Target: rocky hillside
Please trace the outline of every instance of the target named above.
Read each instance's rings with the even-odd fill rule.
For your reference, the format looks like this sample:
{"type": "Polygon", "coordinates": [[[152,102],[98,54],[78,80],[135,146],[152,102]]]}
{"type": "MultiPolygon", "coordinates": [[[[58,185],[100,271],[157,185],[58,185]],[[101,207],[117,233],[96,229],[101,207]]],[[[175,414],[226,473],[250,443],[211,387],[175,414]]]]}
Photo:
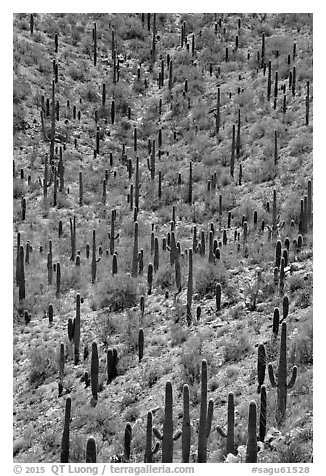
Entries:
{"type": "Polygon", "coordinates": [[[14,347],[14,462],[126,462],[223,462],[310,462],[312,458],[312,127],[313,121],[312,14],[161,14],[14,14],[13,126],[14,130],[13,193],[14,302],[13,317],[14,347]]]}

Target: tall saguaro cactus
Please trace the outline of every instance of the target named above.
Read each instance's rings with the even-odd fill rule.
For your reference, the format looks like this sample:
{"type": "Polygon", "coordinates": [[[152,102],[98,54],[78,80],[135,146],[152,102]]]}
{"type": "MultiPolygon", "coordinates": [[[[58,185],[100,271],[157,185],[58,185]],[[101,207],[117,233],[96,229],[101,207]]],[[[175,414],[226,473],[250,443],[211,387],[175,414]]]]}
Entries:
{"type": "Polygon", "coordinates": [[[70,260],[74,262],[76,257],[76,218],[74,214],[73,220],[70,216],[70,225],[71,243],[71,256],[70,260]]]}
{"type": "Polygon", "coordinates": [[[200,414],[199,425],[198,448],[198,463],[206,463],[207,459],[207,361],[202,359],[201,376],[201,395],[200,414]]]}
{"type": "Polygon", "coordinates": [[[246,463],[257,463],[257,437],[256,433],[257,427],[257,412],[256,403],[253,401],[251,401],[249,406],[248,429],[247,445],[246,454],[246,463]]]}
{"type": "Polygon", "coordinates": [[[134,224],[134,243],[133,248],[132,267],[132,271],[131,273],[132,277],[137,277],[138,271],[138,223],[137,220],[134,224]]]}
{"type": "Polygon", "coordinates": [[[193,287],[193,250],[190,248],[188,252],[189,267],[188,268],[188,277],[187,298],[187,321],[188,325],[190,325],[192,320],[191,307],[192,303],[193,287]]]}
{"type": "Polygon", "coordinates": [[[235,453],[234,438],[234,420],[235,422],[234,413],[234,394],[231,392],[229,392],[228,397],[228,405],[227,428],[227,432],[226,432],[219,426],[216,428],[219,434],[223,437],[227,439],[226,446],[226,453],[229,454],[229,453],[233,454],[235,453]]]}
{"type": "Polygon", "coordinates": [[[262,385],[261,390],[261,401],[260,410],[259,431],[259,441],[264,442],[265,437],[266,433],[266,420],[267,406],[266,389],[265,385],[262,385]]]}
{"type": "Polygon", "coordinates": [[[183,387],[183,412],[182,435],[182,463],[189,463],[190,450],[191,444],[191,429],[189,409],[189,388],[186,383],[183,387]]]}
{"type": "Polygon", "coordinates": [[[146,437],[145,457],[144,462],[147,463],[152,463],[153,461],[153,456],[158,450],[160,445],[157,441],[153,449],[152,447],[153,431],[153,417],[152,412],[148,412],[147,415],[146,437]]]}
{"type": "Polygon", "coordinates": [[[188,192],[187,201],[191,206],[193,198],[192,189],[193,185],[192,172],[192,163],[190,160],[189,169],[189,175],[188,192]]]}
{"type": "Polygon", "coordinates": [[[81,298],[79,292],[76,296],[76,315],[74,321],[74,355],[74,359],[75,365],[78,365],[79,361],[79,357],[80,353],[79,349],[80,345],[80,310],[81,298]]]}
{"type": "Polygon", "coordinates": [[[92,395],[95,401],[97,401],[98,397],[98,386],[99,366],[99,362],[97,344],[98,343],[94,342],[92,344],[91,366],[91,385],[92,395]]]}
{"type": "Polygon", "coordinates": [[[296,380],[297,374],[297,366],[294,366],[292,370],[292,374],[288,383],[287,380],[287,356],[286,333],[287,328],[286,326],[286,322],[282,322],[280,352],[278,370],[278,378],[277,383],[274,376],[273,366],[269,362],[268,369],[269,377],[272,387],[277,387],[277,413],[276,417],[279,425],[283,421],[286,412],[287,394],[287,390],[292,388],[296,380]]]}
{"type": "Polygon", "coordinates": [[[51,112],[51,126],[50,147],[50,163],[53,163],[54,158],[55,144],[55,125],[56,121],[55,106],[55,82],[53,79],[52,84],[52,102],[51,107],[52,105],[51,112]]]}
{"type": "Polygon", "coordinates": [[[155,427],[153,428],[153,432],[157,438],[162,441],[162,463],[173,463],[173,442],[181,436],[181,431],[176,432],[173,436],[173,404],[172,385],[171,381],[167,381],[165,389],[165,410],[163,428],[163,434],[155,427]]]}
{"type": "Polygon", "coordinates": [[[114,242],[119,238],[119,234],[118,232],[115,236],[115,225],[116,215],[116,211],[114,208],[111,212],[111,220],[110,231],[108,234],[110,243],[109,248],[110,252],[110,256],[114,254],[114,242]]]}
{"type": "Polygon", "coordinates": [[[64,427],[61,444],[61,463],[68,463],[69,461],[69,440],[70,432],[71,410],[71,397],[67,397],[66,401],[65,410],[65,416],[64,427]]]}
{"type": "Polygon", "coordinates": [[[24,300],[25,298],[26,293],[25,288],[25,279],[24,260],[24,249],[23,245],[20,245],[19,250],[19,300],[20,302],[24,300]]]}
{"type": "Polygon", "coordinates": [[[260,393],[262,385],[263,385],[265,377],[266,363],[266,355],[265,348],[263,344],[258,345],[258,360],[257,364],[258,384],[257,393],[260,393]]]}
{"type": "Polygon", "coordinates": [[[216,120],[216,135],[218,136],[219,133],[221,120],[220,119],[220,87],[218,87],[217,103],[216,120]]]}
{"type": "Polygon", "coordinates": [[[93,232],[92,247],[92,261],[91,266],[92,282],[94,285],[96,278],[97,265],[96,254],[96,232],[94,228],[93,232]]]}

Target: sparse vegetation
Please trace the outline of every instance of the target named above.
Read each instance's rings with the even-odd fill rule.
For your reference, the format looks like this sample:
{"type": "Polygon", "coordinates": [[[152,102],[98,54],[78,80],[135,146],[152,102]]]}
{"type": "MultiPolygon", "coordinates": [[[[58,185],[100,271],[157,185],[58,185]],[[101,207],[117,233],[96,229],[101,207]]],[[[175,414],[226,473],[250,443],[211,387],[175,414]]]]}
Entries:
{"type": "Polygon", "coordinates": [[[313,87],[312,64],[312,14],[117,13],[21,14],[13,15],[14,37],[13,115],[14,337],[14,461],[20,463],[68,462],[144,462],[145,447],[147,462],[223,462],[304,463],[312,461],[312,390],[313,386],[312,269],[313,196],[312,185],[313,87]],[[257,442],[258,426],[267,401],[265,442],[257,442]],[[257,393],[257,348],[266,350],[266,362],[259,361],[259,388],[257,393]],[[224,437],[235,449],[226,457],[224,437]],[[235,422],[227,408],[234,396],[235,422]],[[218,439],[214,429],[221,425],[218,439]]]}

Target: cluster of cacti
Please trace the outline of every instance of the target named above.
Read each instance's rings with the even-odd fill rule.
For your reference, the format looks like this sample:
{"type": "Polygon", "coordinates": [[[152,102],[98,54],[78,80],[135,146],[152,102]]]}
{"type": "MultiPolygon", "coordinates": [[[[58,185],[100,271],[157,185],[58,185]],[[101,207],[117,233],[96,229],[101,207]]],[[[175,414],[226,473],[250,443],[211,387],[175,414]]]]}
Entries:
{"type": "MultiPolygon", "coordinates": [[[[242,223],[240,214],[234,213],[232,199],[227,190],[222,190],[224,178],[219,176],[219,170],[205,174],[204,189],[198,184],[201,169],[195,154],[186,156],[189,168],[184,169],[184,163],[173,170],[172,186],[179,195],[169,201],[170,159],[173,154],[169,147],[186,140],[176,120],[170,131],[166,120],[179,98],[184,112],[188,106],[190,114],[182,118],[188,122],[189,137],[200,136],[203,126],[195,118],[195,101],[191,95],[196,88],[190,69],[196,66],[213,83],[217,77],[217,91],[211,93],[216,106],[215,120],[210,121],[210,136],[228,158],[223,156],[223,167],[230,167],[228,180],[233,190],[238,190],[235,176],[239,169],[238,185],[242,186],[243,164],[240,161],[247,160],[246,152],[249,116],[242,105],[244,91],[241,75],[239,75],[238,97],[234,90],[224,89],[223,75],[245,43],[239,18],[235,38],[229,32],[229,26],[215,15],[215,33],[223,45],[222,55],[227,63],[222,68],[209,60],[204,66],[201,59],[202,43],[205,41],[201,29],[196,37],[189,24],[182,20],[180,57],[192,64],[179,81],[179,58],[171,52],[164,57],[160,34],[165,20],[156,14],[147,14],[147,31],[142,32],[152,47],[148,53],[148,62],[138,59],[132,74],[135,87],[146,90],[148,85],[165,90],[157,91],[161,97],[154,100],[155,123],[146,137],[147,123],[137,117],[138,104],[123,104],[117,86],[120,77],[126,82],[129,73],[128,52],[119,47],[119,32],[114,30],[110,20],[111,58],[104,58],[102,45],[98,45],[105,37],[94,22],[90,58],[99,74],[103,62],[113,74],[112,81],[102,76],[97,83],[98,97],[91,113],[93,131],[90,136],[90,145],[83,140],[78,128],[75,132],[73,152],[82,156],[85,146],[90,147],[94,168],[89,170],[101,171],[101,177],[93,187],[101,186],[98,210],[95,210],[91,245],[85,244],[88,274],[90,263],[92,290],[96,291],[106,265],[112,282],[119,283],[120,277],[127,275],[126,267],[137,285],[146,286],[148,295],[154,294],[163,266],[169,261],[175,272],[176,295],[183,306],[186,304],[186,323],[202,326],[201,316],[208,310],[200,303],[194,312],[194,267],[198,263],[217,269],[225,264],[224,254],[237,252],[236,259],[248,258],[251,243],[263,236],[265,227],[269,230],[269,239],[275,244],[275,261],[271,273],[282,297],[283,315],[280,320],[280,308],[274,308],[272,331],[276,343],[280,325],[282,326],[278,378],[276,383],[271,363],[267,368],[272,386],[277,387],[278,411],[277,417],[280,424],[285,417],[287,390],[293,386],[298,372],[294,366],[290,381],[287,384],[286,325],[284,321],[289,313],[289,300],[285,294],[286,286],[285,278],[290,263],[301,256],[293,256],[302,249],[304,239],[312,226],[312,182],[309,180],[307,193],[300,203],[299,237],[293,240],[293,231],[288,231],[283,248],[280,234],[279,212],[281,209],[281,198],[278,203],[276,189],[273,190],[272,223],[268,226],[257,206],[252,216],[243,211],[242,223]],[[160,220],[154,232],[154,222],[150,236],[145,243],[139,239],[139,224],[142,223],[141,235],[143,239],[143,224],[148,212],[149,196],[160,208],[165,202],[172,206],[171,230],[163,235],[160,220]],[[132,256],[124,251],[124,220],[130,218],[134,230],[132,256]],[[188,212],[193,220],[192,237],[183,237],[182,223],[188,212]],[[198,204],[205,200],[204,217],[213,211],[210,228],[202,229],[202,212],[198,204]],[[188,263],[187,292],[182,293],[183,275],[188,263]],[[142,171],[152,182],[143,184],[142,195],[140,195],[142,171]],[[113,164],[113,152],[108,151],[108,141],[113,151],[123,149],[113,164]],[[118,143],[120,127],[126,125],[125,137],[118,143]],[[236,105],[229,117],[228,98],[236,105]],[[107,208],[111,206],[111,221],[107,220],[107,208]],[[206,199],[199,195],[207,189],[206,199]],[[196,163],[195,178],[193,179],[193,166],[196,163]],[[160,255],[159,244],[162,240],[162,250],[160,255]],[[262,219],[261,229],[257,221],[262,219]],[[132,158],[127,157],[131,149],[132,158]],[[119,255],[119,277],[118,274],[118,255],[119,255]]],[[[41,178],[35,181],[29,174],[27,184],[40,187],[44,217],[53,185],[53,212],[60,213],[65,200],[73,204],[73,210],[70,210],[70,235],[62,228],[65,214],[57,215],[58,241],[49,239],[47,253],[43,254],[44,241],[41,242],[40,257],[48,285],[57,294],[56,317],[53,323],[54,305],[48,305],[48,320],[53,331],[59,319],[67,278],[72,270],[75,289],[81,290],[80,277],[83,276],[85,243],[79,243],[83,239],[81,212],[87,211],[88,194],[84,196],[84,184],[89,188],[87,163],[84,159],[81,168],[73,163],[73,175],[70,169],[72,160],[68,154],[72,151],[69,142],[61,147],[55,146],[60,133],[57,131],[65,118],[80,120],[86,107],[78,111],[71,98],[64,105],[61,63],[63,59],[56,56],[52,59],[53,73],[51,97],[45,98],[43,94],[41,107],[41,128],[50,152],[43,157],[39,169],[41,178]],[[68,250],[74,268],[67,266],[65,250],[68,250]],[[82,251],[77,250],[76,215],[78,219],[78,245],[82,251]],[[63,151],[69,150],[63,163],[63,151]],[[48,131],[44,122],[52,123],[48,131]],[[46,261],[47,271],[44,268],[44,261],[46,261]]],[[[169,463],[173,461],[173,442],[182,435],[182,462],[190,462],[191,438],[194,432],[190,420],[189,385],[183,384],[183,431],[173,432],[172,384],[169,380],[165,388],[165,413],[162,433],[153,427],[153,413],[149,411],[147,415],[145,462],[151,463],[160,446],[159,442],[153,447],[153,434],[162,441],[162,463],[169,463]]],[[[20,170],[22,192],[18,219],[24,222],[21,229],[26,243],[26,249],[21,245],[21,233],[17,233],[16,282],[21,306],[26,298],[25,267],[30,271],[30,260],[33,265],[32,247],[25,232],[34,225],[30,210],[33,210],[25,178],[29,171],[20,170]]],[[[273,102],[267,106],[275,110],[275,118],[281,108],[279,95],[283,93],[283,109],[280,118],[286,123],[284,116],[287,110],[285,84],[277,61],[268,60],[265,33],[262,34],[261,52],[252,61],[257,69],[263,69],[262,75],[267,73],[267,100],[273,102]]],[[[207,362],[203,359],[201,369],[200,417],[198,426],[198,462],[207,462],[207,440],[211,432],[214,402],[207,399],[207,362]]],[[[76,316],[68,319],[68,343],[66,347],[62,342],[59,349],[59,396],[64,395],[65,353],[69,356],[71,342],[74,348],[74,365],[81,365],[81,294],[76,295],[76,316]]],[[[259,441],[264,441],[266,431],[267,388],[265,386],[266,352],[263,343],[258,346],[258,392],[260,395],[259,441]]],[[[92,343],[90,367],[82,379],[92,392],[92,403],[95,406],[102,385],[99,385],[99,356],[97,342],[92,343]]],[[[250,403],[246,462],[257,462],[257,411],[255,402],[250,403]]],[[[234,396],[231,391],[228,396],[227,433],[217,426],[218,433],[227,439],[226,453],[234,453],[234,396]]],[[[135,344],[140,368],[147,364],[147,357],[144,360],[144,332],[149,335],[144,321],[145,305],[143,295],[140,302],[138,344],[135,344]]],[[[214,319],[223,320],[227,301],[222,304],[222,289],[228,295],[228,288],[223,279],[215,285],[214,319]]],[[[69,462],[69,423],[71,418],[71,399],[67,397],[64,433],[62,438],[61,462],[69,462]]],[[[107,351],[107,385],[118,375],[117,349],[107,349],[108,339],[104,342],[107,351]]],[[[282,166],[283,131],[271,129],[274,139],[274,171],[282,166]]],[[[285,79],[293,96],[300,97],[301,78],[294,64],[285,79]]],[[[131,461],[132,428],[128,422],[124,433],[124,461],[131,461]]],[[[97,462],[95,438],[89,437],[86,444],[86,462],[97,462]]],[[[305,119],[308,127],[310,121],[310,82],[308,80],[305,100],[305,119]]],[[[288,66],[297,57],[295,42],[292,57],[289,55],[288,66]]],[[[58,34],[54,34],[54,52],[58,53],[58,34]]],[[[34,33],[34,16],[30,15],[30,33],[34,33]]],[[[143,29],[145,29],[145,14],[138,14],[143,29]]],[[[31,314],[25,309],[25,322],[30,322],[31,314]]],[[[16,177],[16,164],[14,160],[14,180],[20,180],[16,177]]],[[[88,358],[88,347],[85,347],[84,360],[88,358]]],[[[83,325],[83,340],[87,335],[83,325]]],[[[275,53],[276,59],[279,57],[279,49],[275,53]]],[[[164,293],[167,300],[170,290],[164,293]]],[[[196,326],[188,330],[196,332],[196,326]]]]}

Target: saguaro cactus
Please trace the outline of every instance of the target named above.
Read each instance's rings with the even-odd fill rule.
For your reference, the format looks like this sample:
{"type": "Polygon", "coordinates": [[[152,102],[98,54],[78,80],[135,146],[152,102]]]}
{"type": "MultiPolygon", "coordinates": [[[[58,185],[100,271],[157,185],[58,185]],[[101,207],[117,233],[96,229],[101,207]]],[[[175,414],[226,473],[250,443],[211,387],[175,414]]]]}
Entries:
{"type": "Polygon", "coordinates": [[[73,220],[70,216],[70,225],[71,243],[71,256],[70,260],[74,262],[76,257],[76,218],[74,215],[73,220]]]}
{"type": "Polygon", "coordinates": [[[257,393],[260,393],[261,389],[262,384],[263,385],[265,377],[266,365],[266,355],[265,348],[263,344],[258,345],[258,360],[257,364],[258,384],[257,393]]]}
{"type": "Polygon", "coordinates": [[[73,335],[74,343],[74,359],[75,365],[78,365],[79,361],[80,349],[79,350],[80,344],[80,310],[81,298],[79,292],[76,296],[76,314],[74,322],[74,331],[73,335]]]}
{"type": "Polygon", "coordinates": [[[159,238],[155,237],[154,242],[154,272],[158,271],[159,267],[159,244],[158,239],[159,238]]]}
{"type": "Polygon", "coordinates": [[[116,374],[115,363],[114,354],[112,349],[108,349],[107,354],[107,384],[111,383],[111,381],[115,378],[116,374]]]}
{"type": "Polygon", "coordinates": [[[160,444],[157,442],[153,449],[152,448],[153,425],[152,420],[153,422],[153,419],[152,412],[148,412],[147,415],[146,437],[146,442],[145,455],[144,462],[147,463],[151,463],[153,462],[152,458],[154,454],[158,451],[160,444]]]}
{"type": "Polygon", "coordinates": [[[274,376],[273,367],[271,363],[269,363],[268,368],[269,377],[272,387],[277,387],[277,413],[276,417],[279,425],[283,421],[286,412],[287,394],[287,390],[292,388],[296,380],[297,374],[297,366],[294,366],[292,370],[292,374],[288,383],[287,380],[287,356],[286,335],[286,331],[287,327],[285,322],[282,323],[281,338],[280,351],[278,371],[278,378],[277,383],[274,376]]]}
{"type": "Polygon", "coordinates": [[[93,50],[94,66],[96,66],[97,62],[97,27],[96,23],[94,23],[93,34],[93,50]]]}
{"type": "Polygon", "coordinates": [[[152,291],[153,277],[153,265],[154,264],[150,263],[148,265],[147,279],[148,287],[148,295],[151,295],[152,291]]]}
{"type": "Polygon", "coordinates": [[[125,428],[124,439],[124,457],[126,461],[129,461],[131,452],[132,431],[132,428],[130,424],[131,423],[127,423],[125,428]]]}
{"type": "Polygon", "coordinates": [[[144,332],[142,328],[140,328],[139,330],[138,343],[138,347],[139,361],[140,363],[143,357],[144,347],[144,332]]]}
{"type": "Polygon", "coordinates": [[[62,343],[60,344],[59,361],[59,380],[62,384],[63,382],[64,376],[65,358],[64,344],[62,343]]]}
{"type": "Polygon", "coordinates": [[[226,446],[226,454],[232,453],[233,454],[235,453],[234,440],[234,419],[235,421],[234,414],[234,394],[231,392],[229,392],[228,397],[228,407],[227,428],[227,432],[226,432],[219,426],[216,428],[219,434],[223,437],[227,439],[226,446]]]}
{"type": "Polygon", "coordinates": [[[110,251],[110,254],[113,255],[114,253],[115,246],[114,243],[119,237],[119,233],[118,232],[115,236],[115,225],[116,215],[116,211],[114,208],[111,212],[111,225],[110,231],[108,234],[109,239],[110,243],[109,247],[110,251]]]}
{"type": "Polygon", "coordinates": [[[232,129],[232,135],[231,152],[230,169],[230,173],[232,177],[234,177],[234,173],[235,155],[235,124],[233,124],[232,129]]]}
{"type": "Polygon", "coordinates": [[[26,296],[25,283],[25,278],[24,257],[24,249],[23,245],[20,245],[19,250],[19,300],[20,302],[24,300],[26,296]]]}
{"type": "Polygon", "coordinates": [[[96,254],[96,231],[94,228],[93,232],[92,243],[92,259],[91,268],[92,282],[94,285],[96,278],[97,265],[96,254]]]}
{"type": "Polygon", "coordinates": [[[217,102],[216,119],[216,135],[218,136],[220,128],[221,121],[220,116],[220,87],[218,87],[217,92],[217,102]]]}
{"type": "Polygon", "coordinates": [[[268,75],[267,92],[267,98],[268,102],[270,100],[271,92],[271,60],[269,60],[268,63],[268,75]]]}
{"type": "Polygon", "coordinates": [[[163,427],[163,435],[155,426],[153,429],[153,433],[158,439],[162,441],[162,463],[173,463],[173,442],[181,436],[181,431],[176,432],[173,436],[173,406],[172,385],[171,381],[167,381],[165,389],[165,411],[163,427]]]}
{"type": "Polygon", "coordinates": [[[97,344],[98,343],[94,342],[92,344],[91,366],[91,384],[92,394],[95,401],[97,401],[98,397],[98,384],[99,366],[99,362],[97,344]]]}
{"type": "Polygon", "coordinates": [[[190,450],[191,438],[191,429],[189,409],[189,388],[186,383],[183,387],[183,412],[182,435],[182,463],[189,463],[190,450]]]}
{"type": "Polygon", "coordinates": [[[69,461],[69,438],[70,432],[71,410],[71,398],[67,396],[65,410],[65,415],[64,428],[61,443],[61,463],[68,463],[69,461]]]}
{"type": "Polygon", "coordinates": [[[132,267],[132,271],[131,273],[132,277],[137,277],[138,271],[138,223],[137,220],[134,224],[134,243],[133,248],[132,267]]]}
{"type": "Polygon", "coordinates": [[[189,177],[188,190],[187,203],[192,204],[192,189],[193,185],[192,174],[192,161],[190,161],[189,168],[189,177]]]}
{"type": "Polygon", "coordinates": [[[16,284],[19,285],[20,275],[20,253],[21,235],[19,231],[17,234],[17,244],[16,263],[16,284]]]}
{"type": "Polygon", "coordinates": [[[281,262],[281,258],[282,244],[280,240],[278,240],[276,244],[276,252],[275,263],[275,267],[280,268],[281,262]]]}
{"type": "Polygon", "coordinates": [[[273,320],[273,324],[272,326],[273,334],[276,338],[277,337],[279,329],[280,318],[279,309],[277,308],[274,309],[273,320]]]}
{"type": "Polygon", "coordinates": [[[249,407],[248,430],[247,444],[246,455],[246,463],[257,463],[257,437],[256,433],[257,427],[257,412],[256,403],[253,401],[251,401],[249,407]]]}
{"type": "Polygon", "coordinates": [[[221,308],[221,284],[217,282],[215,290],[216,300],[216,312],[220,312],[221,308]]]}
{"type": "Polygon", "coordinates": [[[96,463],[96,442],[93,436],[91,436],[87,439],[86,448],[86,463],[96,463]]]}
{"type": "Polygon", "coordinates": [[[190,325],[192,320],[191,307],[192,303],[193,287],[193,250],[189,248],[188,257],[189,264],[188,269],[188,277],[187,298],[187,321],[188,325],[190,325]]]}
{"type": "Polygon", "coordinates": [[[266,389],[265,385],[261,385],[261,399],[260,412],[259,433],[259,441],[264,442],[265,437],[266,433],[266,422],[267,404],[266,393],[266,389]]]}
{"type": "Polygon", "coordinates": [[[57,263],[56,266],[56,297],[58,297],[60,296],[61,286],[61,270],[60,263],[57,263]]]}
{"type": "Polygon", "coordinates": [[[207,361],[202,359],[201,376],[201,395],[200,414],[199,425],[198,448],[198,463],[206,463],[207,459],[207,361]]]}

